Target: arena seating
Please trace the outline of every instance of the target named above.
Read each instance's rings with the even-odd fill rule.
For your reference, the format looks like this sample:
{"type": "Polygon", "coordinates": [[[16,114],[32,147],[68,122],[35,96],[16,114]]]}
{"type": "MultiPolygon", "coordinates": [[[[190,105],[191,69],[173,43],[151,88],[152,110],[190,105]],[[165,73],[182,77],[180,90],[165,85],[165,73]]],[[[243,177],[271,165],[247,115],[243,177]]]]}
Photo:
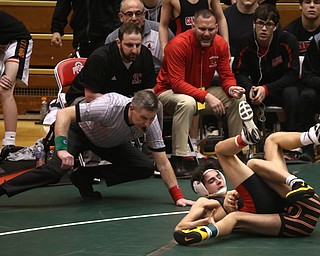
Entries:
{"type": "MultiPolygon", "coordinates": [[[[50,45],[52,35],[50,29],[52,15],[55,7],[56,1],[49,1],[31,0],[27,1],[3,0],[0,3],[0,9],[13,15],[19,19],[24,23],[31,33],[34,41],[34,45],[33,54],[31,60],[29,88],[16,88],[15,95],[18,107],[19,115],[36,112],[40,110],[41,100],[41,96],[47,96],[49,100],[57,96],[57,88],[53,73],[53,69],[56,64],[63,59],[68,57],[72,50],[71,44],[72,42],[72,29],[68,26],[65,31],[66,35],[63,36],[63,48],[56,48],[50,45]]],[[[284,26],[300,15],[299,5],[298,1],[290,0],[280,0],[277,4],[281,17],[281,25],[284,26]]],[[[223,8],[228,7],[222,4],[223,8]]],[[[0,105],[0,114],[2,110],[0,105]]]]}

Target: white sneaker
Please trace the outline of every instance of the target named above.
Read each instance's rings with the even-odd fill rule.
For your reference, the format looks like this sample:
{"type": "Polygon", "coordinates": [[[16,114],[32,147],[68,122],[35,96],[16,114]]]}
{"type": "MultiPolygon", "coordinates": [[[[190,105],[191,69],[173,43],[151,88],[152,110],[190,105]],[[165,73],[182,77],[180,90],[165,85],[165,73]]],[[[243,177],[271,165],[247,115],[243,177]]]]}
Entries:
{"type": "Polygon", "coordinates": [[[253,120],[253,111],[249,104],[245,101],[241,101],[239,104],[239,115],[243,122],[243,127],[241,135],[241,137],[244,141],[246,144],[251,145],[256,143],[260,141],[261,137],[261,133],[259,129],[256,126],[253,120]]]}
{"type": "Polygon", "coordinates": [[[308,134],[308,135],[310,139],[315,145],[319,145],[320,143],[319,141],[320,137],[320,123],[317,124],[309,129],[308,134]]]}

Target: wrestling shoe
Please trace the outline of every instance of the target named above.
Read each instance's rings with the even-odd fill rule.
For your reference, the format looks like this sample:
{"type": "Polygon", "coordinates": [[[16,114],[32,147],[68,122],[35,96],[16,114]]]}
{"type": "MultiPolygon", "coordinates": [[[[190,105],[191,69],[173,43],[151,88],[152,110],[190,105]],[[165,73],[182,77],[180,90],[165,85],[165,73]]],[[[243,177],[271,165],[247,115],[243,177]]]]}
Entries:
{"type": "Polygon", "coordinates": [[[286,198],[289,203],[294,203],[304,198],[308,198],[313,196],[315,193],[314,189],[309,185],[304,182],[295,182],[292,187],[292,189],[291,191],[287,193],[286,198]]]}
{"type": "Polygon", "coordinates": [[[246,144],[249,145],[255,144],[260,141],[261,137],[261,133],[259,129],[256,126],[253,120],[253,111],[249,104],[245,101],[241,101],[239,104],[239,114],[241,119],[243,123],[243,127],[241,137],[246,144]]]}
{"type": "Polygon", "coordinates": [[[316,145],[319,145],[320,143],[320,123],[317,124],[310,128],[308,132],[308,136],[312,142],[316,145]]]}
{"type": "Polygon", "coordinates": [[[181,245],[188,245],[201,242],[202,241],[207,239],[208,238],[208,234],[204,226],[200,226],[193,229],[188,229],[175,231],[173,235],[177,243],[181,245]]]}

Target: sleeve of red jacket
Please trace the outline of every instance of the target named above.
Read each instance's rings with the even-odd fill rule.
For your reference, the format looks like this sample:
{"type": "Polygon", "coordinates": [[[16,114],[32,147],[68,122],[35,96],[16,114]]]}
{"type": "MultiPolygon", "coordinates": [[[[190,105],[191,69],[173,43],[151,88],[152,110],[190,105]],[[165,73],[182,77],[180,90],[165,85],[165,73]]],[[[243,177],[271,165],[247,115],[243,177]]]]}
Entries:
{"type": "Polygon", "coordinates": [[[220,82],[225,93],[228,95],[228,91],[231,86],[236,86],[237,84],[235,77],[230,66],[230,55],[228,45],[224,39],[220,37],[216,37],[217,41],[216,39],[214,43],[218,46],[219,56],[219,60],[217,68],[217,70],[219,77],[220,82]]]}
{"type": "Polygon", "coordinates": [[[185,81],[185,72],[192,72],[192,70],[188,70],[186,66],[189,49],[186,48],[184,43],[178,44],[171,44],[169,43],[164,50],[165,54],[167,69],[167,73],[168,82],[171,86],[172,91],[175,93],[179,93],[188,95],[194,98],[198,101],[203,103],[205,97],[208,93],[206,91],[200,90],[196,87],[190,84],[185,81]]]}

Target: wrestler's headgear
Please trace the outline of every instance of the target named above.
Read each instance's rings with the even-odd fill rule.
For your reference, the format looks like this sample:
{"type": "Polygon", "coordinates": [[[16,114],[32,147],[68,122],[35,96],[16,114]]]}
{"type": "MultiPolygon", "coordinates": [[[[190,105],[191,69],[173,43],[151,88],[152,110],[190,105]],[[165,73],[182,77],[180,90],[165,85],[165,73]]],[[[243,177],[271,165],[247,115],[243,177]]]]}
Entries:
{"type": "Polygon", "coordinates": [[[227,191],[227,187],[222,188],[215,193],[214,194],[210,194],[202,182],[203,177],[209,172],[212,171],[216,171],[221,177],[225,184],[226,186],[226,180],[224,175],[219,170],[213,169],[208,169],[203,172],[203,173],[200,180],[194,180],[192,184],[193,190],[198,194],[201,196],[224,196],[227,191]]]}

